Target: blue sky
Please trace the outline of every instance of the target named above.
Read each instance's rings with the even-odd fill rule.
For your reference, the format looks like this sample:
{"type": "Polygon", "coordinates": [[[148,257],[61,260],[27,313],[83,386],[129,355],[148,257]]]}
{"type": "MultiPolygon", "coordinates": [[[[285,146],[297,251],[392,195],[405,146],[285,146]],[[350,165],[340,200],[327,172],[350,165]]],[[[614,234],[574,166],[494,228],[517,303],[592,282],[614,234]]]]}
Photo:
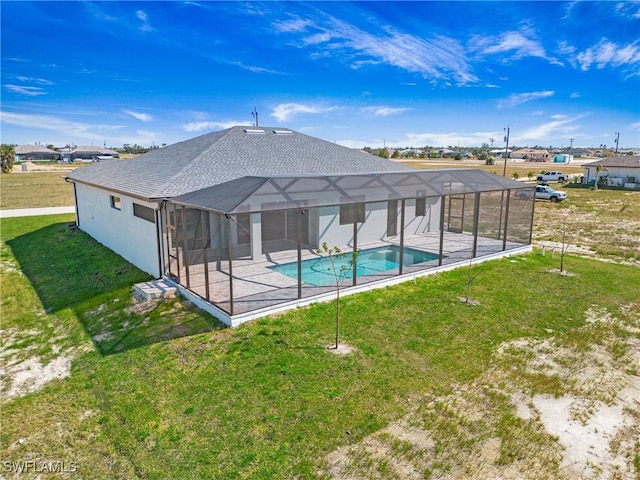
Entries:
{"type": "Polygon", "coordinates": [[[557,2],[547,1],[525,2],[249,2],[49,2],[1,1],[1,142],[121,146],[125,143],[146,145],[172,143],[235,125],[251,125],[256,107],[260,126],[285,127],[350,147],[409,146],[479,146],[493,138],[495,148],[504,146],[504,127],[510,127],[510,144],[522,146],[612,146],[618,132],[621,148],[640,148],[640,2],[557,2]]]}

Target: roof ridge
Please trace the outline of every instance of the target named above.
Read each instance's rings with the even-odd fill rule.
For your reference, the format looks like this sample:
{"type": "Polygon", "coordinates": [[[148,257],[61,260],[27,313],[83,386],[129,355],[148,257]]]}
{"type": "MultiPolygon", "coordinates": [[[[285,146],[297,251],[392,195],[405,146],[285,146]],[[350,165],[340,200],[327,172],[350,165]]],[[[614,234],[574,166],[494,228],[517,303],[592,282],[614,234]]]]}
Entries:
{"type": "MultiPolygon", "coordinates": [[[[209,152],[223,139],[228,136],[231,132],[239,128],[245,128],[238,126],[233,126],[221,131],[208,133],[221,133],[220,137],[210,144],[207,148],[202,151],[194,158],[188,162],[171,177],[153,192],[153,197],[157,198],[164,196],[163,193],[169,185],[170,186],[174,181],[177,178],[187,169],[209,152]]],[[[206,133],[201,136],[207,135],[206,133]]]]}

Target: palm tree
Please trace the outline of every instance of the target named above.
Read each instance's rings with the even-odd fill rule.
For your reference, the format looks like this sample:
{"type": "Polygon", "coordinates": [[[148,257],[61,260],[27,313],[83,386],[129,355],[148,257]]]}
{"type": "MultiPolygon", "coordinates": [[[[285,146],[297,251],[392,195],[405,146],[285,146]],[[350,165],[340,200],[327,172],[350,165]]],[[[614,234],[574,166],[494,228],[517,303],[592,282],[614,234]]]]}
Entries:
{"type": "Polygon", "coordinates": [[[597,190],[598,188],[599,175],[602,170],[602,166],[603,165],[599,164],[596,167],[596,176],[594,184],[594,189],[597,190]]]}
{"type": "Polygon", "coordinates": [[[1,169],[2,173],[8,173],[12,171],[15,158],[15,150],[13,146],[7,144],[3,144],[0,146],[1,164],[1,169]]]}

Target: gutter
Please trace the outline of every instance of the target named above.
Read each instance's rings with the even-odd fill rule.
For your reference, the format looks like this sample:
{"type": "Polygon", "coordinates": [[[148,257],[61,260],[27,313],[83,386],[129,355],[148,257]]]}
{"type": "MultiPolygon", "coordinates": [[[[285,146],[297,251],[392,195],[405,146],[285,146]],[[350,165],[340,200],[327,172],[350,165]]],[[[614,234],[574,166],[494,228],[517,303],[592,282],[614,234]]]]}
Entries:
{"type": "Polygon", "coordinates": [[[77,199],[76,184],[75,182],[69,180],[68,176],[62,176],[66,183],[70,183],[73,184],[74,202],[76,218],[75,227],[79,228],[80,223],[78,205],[77,199]]]}

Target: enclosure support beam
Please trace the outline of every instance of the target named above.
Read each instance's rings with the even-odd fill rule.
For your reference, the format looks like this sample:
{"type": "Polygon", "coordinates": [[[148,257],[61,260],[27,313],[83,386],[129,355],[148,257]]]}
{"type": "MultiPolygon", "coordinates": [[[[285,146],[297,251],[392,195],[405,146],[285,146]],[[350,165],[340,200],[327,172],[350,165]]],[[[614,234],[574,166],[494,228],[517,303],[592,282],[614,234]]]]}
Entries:
{"type": "Polygon", "coordinates": [[[440,231],[439,254],[439,260],[438,265],[442,267],[443,261],[443,253],[444,233],[445,215],[445,211],[446,195],[442,195],[441,198],[440,227],[439,225],[440,231]]]}
{"type": "Polygon", "coordinates": [[[203,249],[204,274],[205,278],[205,288],[206,300],[210,301],[209,271],[207,250],[210,240],[210,232],[207,231],[205,237],[205,224],[204,219],[205,215],[208,215],[208,212],[201,210],[200,215],[201,230],[203,249]],[[209,238],[209,240],[206,239],[209,238]]]}
{"type": "Polygon", "coordinates": [[[508,231],[509,213],[510,199],[511,195],[510,194],[510,190],[507,190],[507,196],[505,208],[505,221],[503,239],[503,245],[502,250],[504,251],[506,250],[507,240],[508,231]]]}
{"type": "Polygon", "coordinates": [[[231,228],[231,221],[229,215],[225,213],[226,223],[226,231],[228,251],[229,273],[229,281],[230,303],[230,315],[234,315],[234,306],[233,283],[233,278],[232,255],[231,228]]]}
{"type": "Polygon", "coordinates": [[[530,198],[531,210],[530,220],[529,237],[529,242],[528,242],[531,246],[532,242],[533,227],[534,219],[534,213],[535,201],[534,192],[532,192],[531,199],[530,198]]]}
{"type": "Polygon", "coordinates": [[[189,272],[188,245],[187,241],[186,216],[186,210],[184,206],[181,206],[181,210],[182,228],[182,236],[183,258],[183,262],[185,267],[186,285],[187,289],[190,289],[190,276],[189,272]]]}
{"type": "Polygon", "coordinates": [[[400,239],[399,262],[399,275],[403,275],[403,260],[404,240],[405,218],[405,200],[404,197],[401,201],[401,220],[400,239]]]}
{"type": "Polygon", "coordinates": [[[296,232],[297,240],[297,277],[298,281],[297,290],[297,295],[298,299],[302,299],[302,266],[301,237],[301,225],[304,217],[302,209],[299,209],[297,215],[297,234],[296,232]]]}
{"type": "Polygon", "coordinates": [[[472,258],[474,258],[477,256],[477,247],[478,237],[479,223],[480,201],[480,192],[476,192],[474,202],[474,214],[473,233],[473,237],[472,258]]]}
{"type": "MultiPolygon", "coordinates": [[[[353,252],[357,252],[357,246],[358,244],[357,240],[358,224],[356,219],[353,224],[353,252]]],[[[354,264],[352,268],[352,285],[355,286],[357,285],[357,256],[356,256],[354,264]]],[[[353,255],[350,257],[353,259],[353,255]]]]}

